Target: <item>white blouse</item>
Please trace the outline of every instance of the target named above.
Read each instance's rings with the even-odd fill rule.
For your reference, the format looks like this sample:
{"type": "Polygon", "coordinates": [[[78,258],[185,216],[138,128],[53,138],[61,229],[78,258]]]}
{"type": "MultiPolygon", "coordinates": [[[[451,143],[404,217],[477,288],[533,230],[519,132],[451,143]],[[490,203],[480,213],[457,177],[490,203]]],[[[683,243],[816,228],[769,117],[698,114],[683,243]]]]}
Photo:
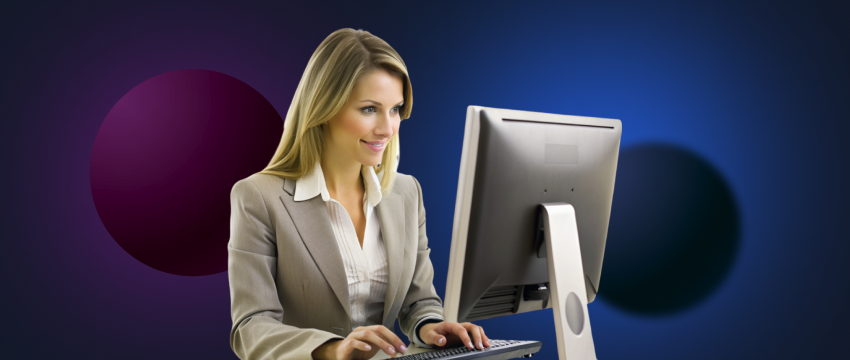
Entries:
{"type": "Polygon", "coordinates": [[[363,199],[363,209],[366,219],[366,224],[362,249],[352,221],[348,213],[341,203],[329,196],[320,164],[317,161],[315,167],[304,176],[296,181],[294,200],[301,201],[310,199],[320,194],[325,202],[339,249],[342,256],[348,282],[349,300],[352,328],[382,323],[388,277],[386,252],[377,215],[374,208],[382,199],[380,183],[372,167],[362,165],[361,172],[366,190],[363,199]]]}
{"type": "MultiPolygon", "coordinates": [[[[379,177],[371,166],[361,166],[361,173],[366,190],[363,199],[363,209],[366,219],[363,247],[361,248],[353,223],[346,209],[336,200],[329,196],[320,163],[316,162],[315,166],[303,177],[296,181],[294,201],[305,201],[321,195],[329,213],[334,234],[342,256],[348,281],[349,301],[352,329],[362,326],[382,324],[388,276],[386,252],[378,218],[374,208],[382,199],[379,177]]],[[[425,321],[438,322],[444,319],[428,316],[418,321],[414,327],[416,331],[425,321]]],[[[421,347],[432,348],[422,341],[417,334],[410,341],[421,347]]]]}

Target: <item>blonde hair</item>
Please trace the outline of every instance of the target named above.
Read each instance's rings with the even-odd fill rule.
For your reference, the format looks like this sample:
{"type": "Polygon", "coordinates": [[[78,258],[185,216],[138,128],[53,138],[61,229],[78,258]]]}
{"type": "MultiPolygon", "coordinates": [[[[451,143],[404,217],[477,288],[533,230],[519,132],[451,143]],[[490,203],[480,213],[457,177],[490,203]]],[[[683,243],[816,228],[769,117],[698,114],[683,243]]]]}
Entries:
{"type": "MultiPolygon", "coordinates": [[[[335,31],[324,40],[312,55],[296,90],[291,104],[285,118],[283,134],[278,147],[271,161],[261,173],[296,179],[303,176],[320,160],[324,142],[323,133],[320,126],[338,113],[347,102],[356,82],[373,70],[381,69],[401,78],[403,83],[403,104],[399,110],[401,120],[409,118],[412,106],[412,91],[406,67],[398,53],[386,42],[366,31],[346,28],[335,31]]],[[[398,165],[399,145],[398,131],[387,142],[379,167],[373,167],[376,172],[383,171],[380,177],[380,184],[384,195],[388,194],[394,182],[398,165]]]]}

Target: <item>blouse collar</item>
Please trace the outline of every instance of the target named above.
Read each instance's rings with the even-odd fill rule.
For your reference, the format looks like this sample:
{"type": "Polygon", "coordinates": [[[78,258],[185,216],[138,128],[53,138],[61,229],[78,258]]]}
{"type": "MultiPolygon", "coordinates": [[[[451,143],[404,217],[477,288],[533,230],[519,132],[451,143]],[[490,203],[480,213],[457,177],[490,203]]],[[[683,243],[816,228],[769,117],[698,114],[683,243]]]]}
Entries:
{"type": "MultiPolygon", "coordinates": [[[[302,178],[296,180],[296,185],[294,197],[294,201],[302,201],[310,199],[320,194],[323,201],[328,201],[331,199],[328,192],[321,166],[318,160],[314,167],[307,172],[302,178]]],[[[365,190],[365,196],[373,206],[377,206],[382,198],[380,181],[372,166],[361,165],[361,175],[364,180],[365,190]]]]}

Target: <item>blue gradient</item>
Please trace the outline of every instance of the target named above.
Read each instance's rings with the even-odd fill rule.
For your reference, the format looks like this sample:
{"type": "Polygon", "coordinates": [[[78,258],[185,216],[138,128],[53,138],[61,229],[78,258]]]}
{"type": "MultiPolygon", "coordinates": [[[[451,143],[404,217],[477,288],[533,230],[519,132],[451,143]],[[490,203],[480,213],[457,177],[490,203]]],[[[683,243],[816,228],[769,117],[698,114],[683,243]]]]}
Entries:
{"type": "MultiPolygon", "coordinates": [[[[675,359],[841,357],[849,317],[845,307],[848,245],[845,225],[848,176],[845,145],[850,117],[850,22],[847,2],[718,1],[702,4],[675,2],[377,2],[302,2],[180,3],[150,1],[131,5],[113,2],[79,4],[5,3],[0,6],[0,37],[4,45],[0,145],[6,160],[3,269],[9,281],[3,296],[8,344],[3,357],[122,359],[236,359],[228,346],[229,294],[226,273],[202,277],[182,277],[158,272],[129,257],[109,236],[96,214],[89,186],[89,160],[98,127],[117,100],[136,85],[156,75],[179,69],[206,69],[224,73],[250,84],[284,115],[310,54],[329,33],[343,27],[364,28],[393,45],[408,65],[415,99],[412,117],[401,125],[401,172],[415,175],[423,186],[436,288],[442,297],[444,291],[466,106],[471,105],[622,119],[622,148],[646,142],[670,143],[694,151],[720,171],[735,194],[742,218],[741,247],[727,281],[701,305],[675,316],[656,317],[627,314],[599,300],[589,306],[598,359],[639,358],[675,359]]],[[[480,321],[491,338],[543,340],[542,359],[557,358],[551,310],[480,321]]]]}

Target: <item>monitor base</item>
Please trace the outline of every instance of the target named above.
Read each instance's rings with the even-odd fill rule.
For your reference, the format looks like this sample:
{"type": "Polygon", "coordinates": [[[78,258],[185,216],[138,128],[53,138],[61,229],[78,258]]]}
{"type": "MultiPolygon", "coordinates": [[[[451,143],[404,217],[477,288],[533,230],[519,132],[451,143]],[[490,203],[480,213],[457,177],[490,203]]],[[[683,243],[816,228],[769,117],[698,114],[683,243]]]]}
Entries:
{"type": "Polygon", "coordinates": [[[559,360],[596,360],[595,352],[587,309],[587,296],[575,211],[572,205],[564,203],[546,203],[541,205],[540,214],[543,218],[544,238],[548,266],[550,294],[549,301],[553,309],[556,331],[559,360]]]}

